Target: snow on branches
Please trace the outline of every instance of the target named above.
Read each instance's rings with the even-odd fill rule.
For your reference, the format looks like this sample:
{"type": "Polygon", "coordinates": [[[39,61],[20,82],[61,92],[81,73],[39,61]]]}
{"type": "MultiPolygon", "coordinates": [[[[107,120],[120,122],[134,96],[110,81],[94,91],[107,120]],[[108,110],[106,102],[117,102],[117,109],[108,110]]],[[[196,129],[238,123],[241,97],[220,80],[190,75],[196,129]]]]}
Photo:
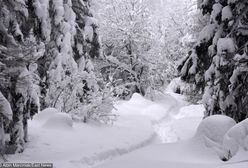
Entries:
{"type": "Polygon", "coordinates": [[[244,68],[246,61],[244,61],[247,56],[247,47],[248,33],[247,35],[248,25],[247,17],[248,11],[248,1],[223,1],[205,0],[199,2],[202,13],[209,17],[209,22],[201,32],[196,45],[192,50],[192,52],[182,63],[178,68],[181,74],[182,79],[188,82],[194,83],[198,89],[203,90],[205,93],[203,97],[206,110],[206,116],[214,114],[223,114],[233,117],[236,121],[240,121],[248,117],[247,112],[242,109],[247,109],[246,86],[241,84],[241,83],[246,81],[246,68],[244,68]],[[243,59],[235,59],[239,57],[243,59]]]}

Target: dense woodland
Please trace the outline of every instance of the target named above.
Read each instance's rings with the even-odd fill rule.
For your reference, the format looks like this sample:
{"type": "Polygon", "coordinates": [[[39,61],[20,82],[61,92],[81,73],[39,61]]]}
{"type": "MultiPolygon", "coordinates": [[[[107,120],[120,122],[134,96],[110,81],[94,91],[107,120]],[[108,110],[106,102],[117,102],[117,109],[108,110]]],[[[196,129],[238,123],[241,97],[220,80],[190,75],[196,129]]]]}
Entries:
{"type": "MultiPolygon", "coordinates": [[[[94,120],[106,124],[114,122],[118,116],[111,113],[114,101],[118,99],[128,100],[134,93],[138,93],[152,100],[156,93],[164,89],[171,79],[180,76],[182,80],[192,85],[189,96],[201,97],[206,110],[205,116],[216,114],[224,114],[233,118],[237,121],[241,121],[248,117],[247,77],[248,49],[248,0],[198,0],[199,14],[191,9],[196,7],[195,1],[186,1],[181,5],[170,3],[166,12],[149,4],[149,0],[101,0],[97,1],[85,0],[0,0],[0,152],[9,154],[24,151],[24,145],[28,140],[28,120],[32,119],[35,114],[48,107],[53,107],[71,115],[73,120],[87,123],[88,120],[94,120]],[[4,134],[10,134],[9,141],[5,141],[4,134]],[[176,14],[170,9],[177,10],[176,14]]],[[[181,87],[179,92],[184,92],[181,87]]]]}

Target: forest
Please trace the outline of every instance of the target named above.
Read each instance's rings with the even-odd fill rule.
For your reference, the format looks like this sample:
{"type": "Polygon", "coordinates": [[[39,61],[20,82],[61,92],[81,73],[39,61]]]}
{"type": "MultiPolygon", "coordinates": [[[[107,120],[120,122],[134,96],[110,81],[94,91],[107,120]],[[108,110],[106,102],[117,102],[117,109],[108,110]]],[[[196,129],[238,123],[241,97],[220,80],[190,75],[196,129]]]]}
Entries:
{"type": "Polygon", "coordinates": [[[66,0],[0,0],[0,168],[14,163],[25,164],[39,163],[41,168],[46,163],[55,168],[127,168],[150,168],[155,167],[186,168],[246,168],[248,164],[248,32],[248,0],[242,0],[66,0]]]}

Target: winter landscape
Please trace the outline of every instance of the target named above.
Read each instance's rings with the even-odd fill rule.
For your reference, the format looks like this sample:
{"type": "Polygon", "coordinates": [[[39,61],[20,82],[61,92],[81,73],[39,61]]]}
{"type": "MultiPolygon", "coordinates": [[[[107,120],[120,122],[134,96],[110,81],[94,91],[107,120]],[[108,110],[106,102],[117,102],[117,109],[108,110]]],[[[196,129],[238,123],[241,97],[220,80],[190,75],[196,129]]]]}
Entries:
{"type": "Polygon", "coordinates": [[[248,168],[248,0],[79,0],[0,0],[0,168],[153,168],[248,168]]]}

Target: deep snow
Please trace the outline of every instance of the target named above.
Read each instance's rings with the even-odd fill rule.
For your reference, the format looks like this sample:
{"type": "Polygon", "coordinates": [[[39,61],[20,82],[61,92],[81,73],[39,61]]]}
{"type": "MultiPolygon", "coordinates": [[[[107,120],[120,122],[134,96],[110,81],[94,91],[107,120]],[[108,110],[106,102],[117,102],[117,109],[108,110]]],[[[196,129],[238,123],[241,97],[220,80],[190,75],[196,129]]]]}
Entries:
{"type": "MultiPolygon", "coordinates": [[[[187,140],[182,141],[178,141],[175,143],[169,143],[156,145],[152,145],[135,151],[123,156],[107,162],[94,168],[154,168],[162,168],[166,167],[171,168],[235,168],[248,168],[248,155],[247,151],[240,150],[238,154],[228,162],[221,161],[220,155],[222,151],[222,142],[224,137],[225,139],[225,134],[230,135],[230,132],[240,133],[240,128],[238,131],[234,131],[238,127],[243,127],[244,123],[235,125],[237,123],[232,119],[222,115],[217,115],[208,117],[201,122],[197,129],[195,135],[187,140]]],[[[190,124],[186,126],[190,128],[190,124]]],[[[229,147],[233,147],[231,143],[229,147]]]]}
{"type": "Polygon", "coordinates": [[[168,111],[177,105],[177,100],[168,94],[164,95],[162,100],[155,102],[150,101],[135,93],[130,101],[120,101],[116,103],[116,112],[119,116],[117,121],[112,125],[104,125],[92,122],[86,124],[82,123],[71,123],[69,116],[60,114],[57,110],[50,108],[43,111],[35,117],[29,124],[29,143],[27,143],[26,149],[23,153],[8,157],[9,162],[52,162],[56,168],[70,168],[89,167],[100,163],[108,159],[128,153],[134,150],[148,145],[155,141],[157,142],[153,126],[168,115],[168,111]]]}
{"type": "MultiPolygon", "coordinates": [[[[191,105],[183,100],[183,96],[171,92],[171,86],[160,98],[154,102],[148,100],[135,93],[130,101],[120,101],[116,103],[116,112],[119,116],[118,120],[112,125],[104,125],[91,122],[86,124],[80,123],[72,123],[70,117],[66,115],[60,115],[59,112],[53,109],[47,109],[39,114],[30,122],[29,129],[30,141],[27,145],[24,153],[8,156],[9,162],[47,162],[54,163],[54,168],[84,168],[88,167],[103,168],[158,168],[162,167],[175,168],[197,168],[201,167],[212,168],[248,168],[248,155],[246,151],[241,150],[228,162],[223,162],[219,159],[218,152],[203,139],[206,134],[201,134],[205,129],[204,125],[197,128],[203,117],[203,113],[204,109],[202,105],[191,105]]],[[[216,127],[222,127],[218,123],[216,127]]],[[[210,136],[210,140],[216,140],[210,136]]],[[[209,129],[204,131],[208,133],[209,129]]]]}

